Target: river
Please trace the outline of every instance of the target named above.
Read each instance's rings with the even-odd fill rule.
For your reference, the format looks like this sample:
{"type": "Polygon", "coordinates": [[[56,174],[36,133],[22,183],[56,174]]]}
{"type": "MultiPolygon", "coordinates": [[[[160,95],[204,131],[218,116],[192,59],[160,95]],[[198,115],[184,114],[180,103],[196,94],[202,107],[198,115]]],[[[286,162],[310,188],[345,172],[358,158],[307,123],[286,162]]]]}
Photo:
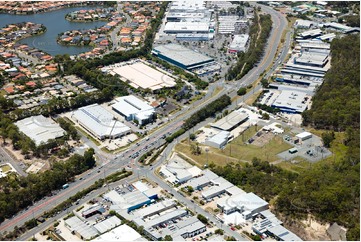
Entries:
{"type": "Polygon", "coordinates": [[[69,30],[78,29],[88,29],[95,28],[103,26],[106,23],[101,21],[83,23],[81,22],[70,22],[65,19],[65,15],[70,12],[79,10],[84,9],[90,9],[95,8],[100,6],[85,6],[81,7],[72,7],[43,13],[27,15],[0,14],[0,27],[4,27],[5,25],[10,24],[24,22],[30,22],[43,24],[48,29],[45,33],[37,36],[33,36],[19,41],[21,43],[28,44],[29,46],[40,49],[48,53],[53,56],[59,54],[63,54],[76,55],[80,53],[88,51],[93,48],[89,46],[67,46],[59,45],[56,41],[58,34],[69,30]]]}

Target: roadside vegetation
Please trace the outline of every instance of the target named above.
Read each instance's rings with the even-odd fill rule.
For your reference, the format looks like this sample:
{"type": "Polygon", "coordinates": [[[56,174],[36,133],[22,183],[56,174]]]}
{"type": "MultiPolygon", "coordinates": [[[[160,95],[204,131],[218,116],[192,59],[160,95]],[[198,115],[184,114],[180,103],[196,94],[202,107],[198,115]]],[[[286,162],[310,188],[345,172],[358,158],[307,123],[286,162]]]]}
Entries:
{"type": "Polygon", "coordinates": [[[239,52],[237,56],[238,58],[237,63],[232,67],[231,67],[226,75],[227,80],[239,79],[246,75],[260,60],[264,53],[264,50],[270,33],[272,28],[272,22],[270,14],[264,15],[260,15],[255,9],[254,14],[253,23],[250,29],[249,35],[251,40],[250,41],[249,49],[245,52],[239,52]]]}
{"type": "Polygon", "coordinates": [[[91,168],[95,165],[94,153],[94,149],[90,149],[85,152],[83,156],[76,154],[65,161],[61,161],[54,163],[52,169],[40,174],[30,174],[26,177],[8,176],[0,178],[0,222],[3,222],[6,218],[10,218],[18,212],[44,197],[52,194],[52,191],[61,189],[63,185],[74,180],[75,176],[91,168]]]}

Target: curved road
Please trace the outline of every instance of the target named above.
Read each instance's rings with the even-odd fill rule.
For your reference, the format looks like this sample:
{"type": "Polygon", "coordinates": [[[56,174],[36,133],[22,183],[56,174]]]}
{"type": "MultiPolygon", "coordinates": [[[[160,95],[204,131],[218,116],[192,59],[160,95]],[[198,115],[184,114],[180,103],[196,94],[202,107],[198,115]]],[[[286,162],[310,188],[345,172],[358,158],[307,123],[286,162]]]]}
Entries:
{"type": "MultiPolygon", "coordinates": [[[[137,177],[146,177],[158,183],[161,188],[172,192],[177,199],[191,209],[205,216],[228,234],[235,237],[238,240],[247,240],[239,234],[233,231],[227,226],[221,224],[211,215],[178,193],[160,178],[154,174],[154,170],[162,164],[165,160],[167,155],[169,155],[177,142],[177,139],[167,146],[164,152],[163,158],[151,167],[144,167],[133,159],[128,158],[138,152],[140,156],[146,152],[145,147],[157,147],[165,143],[161,136],[174,132],[179,129],[185,119],[189,117],[210,102],[227,93],[232,97],[236,96],[236,91],[234,87],[226,85],[224,89],[215,95],[206,100],[199,100],[185,113],[174,118],[165,126],[154,132],[146,138],[139,142],[139,146],[135,145],[131,146],[127,151],[119,154],[106,162],[100,167],[98,167],[79,176],[75,182],[69,184],[69,188],[60,191],[55,195],[38,202],[25,211],[21,211],[18,215],[11,219],[4,221],[0,227],[1,232],[13,230],[15,226],[20,226],[30,219],[34,217],[36,218],[65,200],[79,191],[88,187],[98,180],[113,173],[117,170],[126,167],[133,169],[133,175],[125,179],[131,180],[137,177]]],[[[255,82],[263,71],[271,65],[283,32],[287,26],[287,21],[282,14],[266,6],[260,5],[264,12],[271,14],[274,23],[267,46],[266,53],[258,67],[251,70],[247,75],[237,82],[237,86],[250,84],[255,82]]],[[[30,237],[35,233],[44,229],[54,220],[50,219],[48,221],[29,231],[18,239],[24,240],[30,237]]],[[[103,188],[93,192],[92,197],[100,194],[107,188],[103,188]]],[[[194,127],[196,128],[211,121],[211,118],[194,127]]],[[[54,219],[59,218],[64,212],[57,215],[54,219]]],[[[187,132],[178,139],[186,137],[187,132]]],[[[219,83],[215,83],[211,85],[219,85],[219,83]]]]}

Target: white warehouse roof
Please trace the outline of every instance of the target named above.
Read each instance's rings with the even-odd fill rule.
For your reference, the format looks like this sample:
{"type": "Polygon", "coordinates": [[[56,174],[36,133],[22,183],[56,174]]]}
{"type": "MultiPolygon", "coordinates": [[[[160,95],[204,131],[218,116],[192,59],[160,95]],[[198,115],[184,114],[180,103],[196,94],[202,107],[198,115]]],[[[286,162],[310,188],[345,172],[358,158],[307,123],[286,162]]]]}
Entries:
{"type": "Polygon", "coordinates": [[[101,106],[97,104],[93,104],[80,108],[73,112],[72,116],[84,127],[89,131],[96,136],[101,139],[111,137],[118,137],[125,134],[130,132],[132,130],[128,126],[114,119],[114,117],[111,113],[101,106]]]}
{"type": "Polygon", "coordinates": [[[23,133],[33,140],[36,145],[40,145],[42,142],[45,143],[50,139],[54,139],[59,138],[63,136],[65,132],[57,123],[50,118],[47,118],[42,115],[37,115],[39,116],[34,116],[17,121],[15,124],[19,129],[23,133]]]}
{"type": "Polygon", "coordinates": [[[132,95],[128,95],[130,96],[125,96],[116,98],[116,103],[112,105],[112,108],[123,114],[128,117],[132,115],[139,115],[140,117],[144,116],[151,115],[154,113],[154,108],[151,106],[146,102],[132,95]]]}
{"type": "Polygon", "coordinates": [[[100,236],[93,240],[91,241],[137,241],[137,240],[141,239],[141,235],[132,228],[125,224],[122,225],[100,236]]]}
{"type": "Polygon", "coordinates": [[[164,32],[167,33],[167,32],[172,33],[192,32],[209,32],[209,23],[205,22],[167,22],[164,28],[164,32]]]}
{"type": "Polygon", "coordinates": [[[224,117],[213,124],[210,126],[223,130],[228,131],[230,130],[240,123],[246,120],[249,116],[246,112],[240,110],[236,110],[232,112],[225,117],[224,117]]]}
{"type": "Polygon", "coordinates": [[[247,44],[249,39],[249,35],[245,34],[241,34],[239,35],[235,35],[234,38],[229,47],[230,50],[239,51],[243,51],[245,52],[247,44]]]}

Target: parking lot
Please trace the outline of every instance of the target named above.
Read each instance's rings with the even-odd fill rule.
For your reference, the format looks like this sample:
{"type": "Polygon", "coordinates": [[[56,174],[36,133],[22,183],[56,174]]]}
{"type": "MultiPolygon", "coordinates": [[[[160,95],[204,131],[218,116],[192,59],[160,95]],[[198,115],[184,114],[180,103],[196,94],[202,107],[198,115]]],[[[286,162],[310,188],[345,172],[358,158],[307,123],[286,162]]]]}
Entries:
{"type": "Polygon", "coordinates": [[[301,157],[311,162],[316,162],[325,158],[333,154],[329,151],[329,150],[324,147],[323,147],[321,138],[314,135],[310,139],[302,141],[295,143],[294,139],[289,135],[285,135],[284,137],[283,135],[284,142],[285,142],[295,147],[297,150],[295,153],[291,154],[289,150],[284,151],[278,154],[277,156],[287,161],[291,161],[297,157],[301,157]]]}

